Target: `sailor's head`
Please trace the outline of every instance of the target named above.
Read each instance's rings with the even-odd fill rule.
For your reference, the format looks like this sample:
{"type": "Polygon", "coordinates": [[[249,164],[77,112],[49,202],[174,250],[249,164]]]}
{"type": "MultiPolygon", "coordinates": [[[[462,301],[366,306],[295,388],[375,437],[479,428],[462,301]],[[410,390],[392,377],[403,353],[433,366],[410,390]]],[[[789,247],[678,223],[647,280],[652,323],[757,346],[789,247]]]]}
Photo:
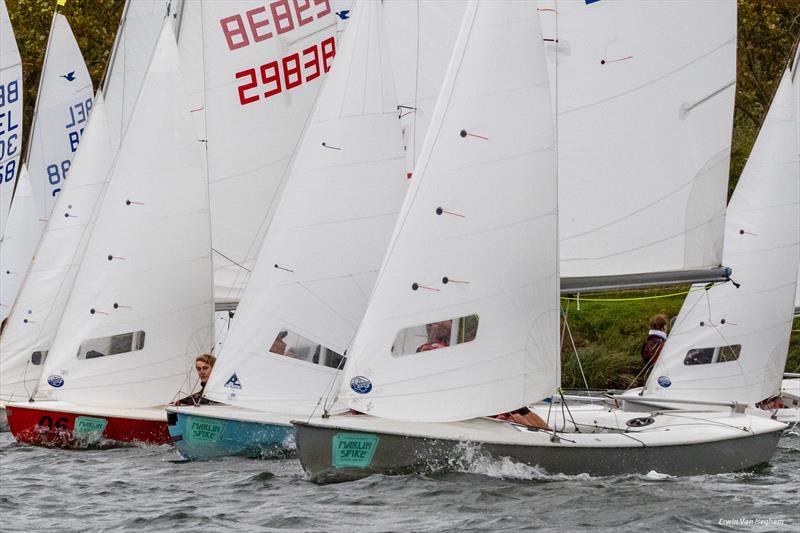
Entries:
{"type": "Polygon", "coordinates": [[[200,382],[204,384],[208,380],[216,360],[215,356],[208,354],[201,354],[196,359],[195,366],[200,382]]]}
{"type": "Polygon", "coordinates": [[[434,342],[442,342],[449,343],[451,334],[452,321],[450,319],[445,321],[435,322],[426,325],[426,331],[429,341],[434,342]]]}

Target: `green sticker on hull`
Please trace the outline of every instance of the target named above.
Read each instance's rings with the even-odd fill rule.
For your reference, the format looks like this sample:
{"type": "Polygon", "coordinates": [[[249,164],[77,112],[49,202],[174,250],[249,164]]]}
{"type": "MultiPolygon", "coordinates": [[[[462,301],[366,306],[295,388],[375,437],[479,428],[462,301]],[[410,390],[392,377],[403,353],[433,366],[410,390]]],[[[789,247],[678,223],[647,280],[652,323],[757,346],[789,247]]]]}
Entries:
{"type": "Polygon", "coordinates": [[[376,435],[366,434],[344,433],[338,433],[333,437],[332,446],[332,463],[334,468],[366,468],[370,466],[379,440],[376,435]]]}
{"type": "Polygon", "coordinates": [[[189,416],[187,421],[185,439],[189,443],[213,443],[218,442],[221,438],[224,425],[223,421],[215,419],[200,417],[189,416]]]}
{"type": "Polygon", "coordinates": [[[105,429],[108,423],[109,422],[105,419],[96,418],[84,416],[79,416],[75,418],[73,434],[77,437],[99,437],[105,429]]]}

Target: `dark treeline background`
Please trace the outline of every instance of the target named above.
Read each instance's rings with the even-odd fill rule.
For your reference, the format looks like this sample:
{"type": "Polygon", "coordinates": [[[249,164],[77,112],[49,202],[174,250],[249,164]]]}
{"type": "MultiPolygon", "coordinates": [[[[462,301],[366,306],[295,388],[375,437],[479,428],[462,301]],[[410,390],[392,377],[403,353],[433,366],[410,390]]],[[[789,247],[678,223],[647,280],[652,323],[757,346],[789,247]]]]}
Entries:
{"type": "MultiPolygon", "coordinates": [[[[790,60],[800,32],[800,0],[738,0],[738,41],[737,84],[729,191],[732,191],[745,164],[782,72],[790,60]]],[[[579,312],[572,302],[569,312],[572,340],[564,333],[562,381],[566,387],[582,387],[585,378],[592,387],[625,387],[641,381],[639,347],[647,330],[647,317],[656,313],[677,314],[683,299],[682,294],[671,298],[630,302],[584,302],[579,312]],[[582,364],[582,372],[574,356],[573,340],[582,364]]],[[[96,88],[103,78],[124,4],[123,0],[70,0],[58,10],[69,20],[96,88]]],[[[22,57],[25,100],[24,127],[27,138],[52,15],[56,5],[55,0],[6,0],[22,57]]],[[[787,371],[800,372],[800,326],[796,319],[787,367],[787,371]]],[[[678,292],[687,288],[680,287],[660,290],[610,295],[606,297],[653,295],[678,292]]]]}

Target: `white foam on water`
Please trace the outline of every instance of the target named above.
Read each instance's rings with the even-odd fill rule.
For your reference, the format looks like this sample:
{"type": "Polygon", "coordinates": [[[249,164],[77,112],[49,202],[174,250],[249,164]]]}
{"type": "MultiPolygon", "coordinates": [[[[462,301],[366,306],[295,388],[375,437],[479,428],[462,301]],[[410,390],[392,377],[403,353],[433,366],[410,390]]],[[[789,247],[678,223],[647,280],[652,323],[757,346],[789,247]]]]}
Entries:
{"type": "Polygon", "coordinates": [[[671,479],[674,477],[668,474],[660,473],[654,470],[650,470],[647,474],[641,476],[642,479],[650,481],[659,481],[671,479]]]}
{"type": "Polygon", "coordinates": [[[535,480],[568,480],[587,481],[593,478],[586,473],[576,475],[554,474],[548,473],[543,469],[525,464],[506,456],[497,458],[490,455],[477,443],[461,443],[458,448],[455,455],[450,462],[454,470],[463,473],[477,474],[500,479],[535,480]]]}

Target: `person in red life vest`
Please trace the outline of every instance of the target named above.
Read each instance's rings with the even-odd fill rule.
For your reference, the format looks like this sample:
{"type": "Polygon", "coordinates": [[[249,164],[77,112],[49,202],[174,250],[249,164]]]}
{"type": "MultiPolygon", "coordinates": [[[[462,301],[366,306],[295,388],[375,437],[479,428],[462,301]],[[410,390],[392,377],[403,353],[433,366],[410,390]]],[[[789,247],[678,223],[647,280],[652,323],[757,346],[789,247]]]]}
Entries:
{"type": "Polygon", "coordinates": [[[449,346],[452,326],[452,320],[448,320],[425,325],[428,341],[417,348],[416,352],[418,353],[437,349],[449,346]]]}
{"type": "Polygon", "coordinates": [[[667,328],[669,321],[665,315],[661,314],[657,314],[650,318],[649,322],[650,328],[647,339],[642,346],[640,353],[641,353],[643,364],[646,368],[650,368],[654,366],[667,339],[667,328]]]}

